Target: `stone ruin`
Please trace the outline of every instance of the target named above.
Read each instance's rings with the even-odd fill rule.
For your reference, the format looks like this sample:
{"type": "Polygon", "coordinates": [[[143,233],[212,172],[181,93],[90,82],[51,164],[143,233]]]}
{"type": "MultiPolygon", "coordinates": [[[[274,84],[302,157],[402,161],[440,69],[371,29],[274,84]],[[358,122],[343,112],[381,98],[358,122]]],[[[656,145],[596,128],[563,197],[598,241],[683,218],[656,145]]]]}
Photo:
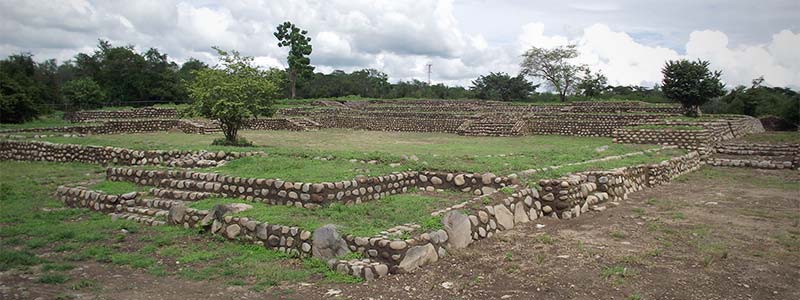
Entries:
{"type": "MultiPolygon", "coordinates": [[[[420,171],[401,172],[371,177],[362,176],[338,182],[291,182],[267,178],[247,178],[186,170],[146,170],[117,166],[164,165],[188,168],[218,165],[230,160],[262,153],[233,152],[141,151],[121,148],[55,144],[25,141],[0,141],[0,160],[75,161],[115,166],[107,168],[106,180],[131,182],[151,187],[150,192],[110,195],[77,186],[59,187],[55,195],[69,206],[82,207],[154,226],[171,225],[202,229],[206,232],[302,257],[318,257],[327,260],[331,270],[372,280],[393,273],[412,272],[420,267],[437,261],[452,251],[540,218],[572,219],[594,210],[605,210],[604,203],[624,200],[631,193],[668,182],[703,165],[799,169],[800,145],[766,145],[731,142],[735,138],[764,130],[757,119],[744,116],[727,116],[696,121],[676,121],[682,109],[674,105],[653,105],[635,102],[581,103],[522,106],[490,101],[402,101],[317,101],[313,106],[281,109],[276,118],[261,118],[248,121],[247,128],[255,130],[286,130],[301,131],[328,128],[387,131],[441,132],[472,136],[517,136],[535,134],[612,137],[615,142],[657,144],[690,149],[689,153],[659,163],[631,166],[610,170],[584,172],[538,181],[540,189],[520,186],[516,177],[484,174],[420,171]],[[210,210],[198,210],[186,207],[187,203],[211,197],[239,197],[245,202],[257,202],[267,205],[290,205],[306,209],[316,209],[332,203],[357,204],[388,196],[416,191],[450,190],[466,193],[467,201],[432,213],[443,216],[443,229],[420,233],[416,224],[399,224],[376,236],[364,237],[339,234],[334,227],[306,228],[266,223],[230,214],[247,206],[223,205],[210,210]],[[336,257],[351,252],[360,253],[364,259],[342,260],[336,257]],[[691,130],[675,129],[682,126],[697,127],[691,130]],[[398,238],[402,233],[411,237],[398,238]]],[[[67,117],[70,121],[98,123],[64,128],[30,129],[25,131],[97,134],[178,130],[194,134],[218,132],[214,122],[183,120],[171,109],[142,109],[125,112],[76,112],[67,117]]]]}

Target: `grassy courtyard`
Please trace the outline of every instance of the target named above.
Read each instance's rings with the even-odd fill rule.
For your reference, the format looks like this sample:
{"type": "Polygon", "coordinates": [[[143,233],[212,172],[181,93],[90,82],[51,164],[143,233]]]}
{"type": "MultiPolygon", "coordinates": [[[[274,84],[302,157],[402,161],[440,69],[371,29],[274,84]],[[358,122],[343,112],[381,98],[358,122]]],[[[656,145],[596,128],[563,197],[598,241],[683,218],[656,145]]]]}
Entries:
{"type": "Polygon", "coordinates": [[[157,133],[114,135],[100,135],[84,137],[54,137],[43,139],[50,142],[90,145],[126,147],[136,149],[169,149],[224,151],[264,151],[269,156],[241,159],[211,170],[232,175],[302,181],[346,180],[358,175],[381,175],[396,171],[417,170],[426,170],[476,172],[493,172],[501,176],[524,170],[576,162],[650,149],[658,146],[651,145],[614,144],[610,138],[557,136],[491,137],[466,137],[453,134],[435,133],[381,132],[326,129],[317,131],[302,132],[282,131],[245,131],[241,134],[258,146],[252,147],[231,147],[209,146],[216,135],[193,135],[178,133],[157,133]]]}

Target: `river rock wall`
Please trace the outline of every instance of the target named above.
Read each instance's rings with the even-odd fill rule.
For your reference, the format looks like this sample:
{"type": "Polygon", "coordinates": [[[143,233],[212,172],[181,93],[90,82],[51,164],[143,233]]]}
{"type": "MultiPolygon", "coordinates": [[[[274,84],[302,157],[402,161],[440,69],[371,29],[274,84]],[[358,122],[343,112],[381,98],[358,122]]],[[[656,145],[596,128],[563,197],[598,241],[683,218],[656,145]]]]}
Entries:
{"type": "Polygon", "coordinates": [[[72,144],[58,144],[46,142],[28,141],[19,141],[1,140],[0,145],[0,160],[35,161],[68,162],[79,162],[106,165],[110,164],[125,165],[161,165],[181,167],[206,167],[215,166],[227,161],[243,157],[264,154],[260,152],[232,152],[184,151],[172,150],[168,151],[160,150],[136,150],[114,147],[88,146],[72,144]]]}

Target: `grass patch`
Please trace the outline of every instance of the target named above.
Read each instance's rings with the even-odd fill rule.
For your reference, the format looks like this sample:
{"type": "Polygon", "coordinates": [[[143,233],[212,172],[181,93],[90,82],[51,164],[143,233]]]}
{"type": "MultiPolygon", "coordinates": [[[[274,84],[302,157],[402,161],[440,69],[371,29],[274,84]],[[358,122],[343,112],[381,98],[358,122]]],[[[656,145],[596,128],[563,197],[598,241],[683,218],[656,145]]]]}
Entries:
{"type": "MultiPolygon", "coordinates": [[[[432,211],[456,204],[455,200],[411,194],[399,194],[355,205],[346,205],[335,203],[325,207],[313,210],[291,206],[273,205],[255,205],[252,209],[235,214],[271,224],[278,224],[290,226],[297,226],[306,230],[313,230],[327,224],[335,224],[342,233],[360,236],[372,236],[393,226],[409,223],[415,223],[423,226],[420,230],[424,232],[433,230],[441,229],[441,217],[436,217],[429,215],[432,211]]],[[[245,200],[234,198],[212,198],[191,203],[190,207],[198,209],[211,209],[214,205],[229,203],[240,203],[245,200]]]]}
{"type": "Polygon", "coordinates": [[[615,285],[619,285],[624,284],[625,280],[634,276],[635,276],[635,272],[633,270],[621,265],[616,265],[612,266],[608,266],[603,268],[601,272],[601,277],[607,280],[612,279],[615,285]]]}
{"type": "Polygon", "coordinates": [[[69,280],[69,276],[59,273],[46,273],[48,274],[43,274],[40,278],[39,276],[38,282],[48,284],[61,284],[69,280]]]}
{"type": "Polygon", "coordinates": [[[800,133],[793,131],[795,132],[788,131],[790,132],[767,132],[755,134],[751,134],[743,137],[740,139],[743,141],[755,143],[787,143],[800,144],[800,133]]]}
{"type": "MultiPolygon", "coordinates": [[[[426,170],[489,172],[497,174],[507,174],[533,168],[564,164],[649,149],[654,145],[615,144],[610,138],[562,136],[552,135],[511,137],[469,137],[440,133],[356,131],[345,129],[324,129],[317,131],[300,132],[290,131],[241,131],[242,136],[259,147],[239,147],[211,146],[212,141],[219,135],[199,135],[163,132],[136,134],[100,135],[76,138],[64,137],[54,137],[43,139],[49,142],[122,147],[136,149],[235,151],[264,151],[274,158],[264,160],[258,169],[236,164],[219,169],[246,174],[269,174],[288,180],[293,175],[298,175],[299,181],[311,182],[298,172],[283,174],[277,172],[283,170],[290,172],[294,170],[269,165],[269,162],[283,162],[300,158],[301,163],[308,163],[307,158],[333,156],[337,162],[330,164],[323,162],[317,165],[327,168],[346,168],[345,175],[334,173],[334,178],[352,178],[351,172],[365,174],[379,172],[379,168],[386,170],[426,170]],[[382,165],[371,165],[349,164],[349,159],[368,160],[377,159],[382,165]],[[388,167],[388,163],[402,161],[402,166],[395,168],[388,167]],[[413,155],[419,158],[415,161],[402,159],[413,155]],[[367,168],[370,172],[351,171],[357,168],[367,168]],[[607,150],[599,152],[594,149],[603,146],[608,146],[607,150]]],[[[320,172],[311,171],[311,176],[320,172]]]]}
{"type": "Polygon", "coordinates": [[[38,118],[28,122],[19,124],[8,124],[4,123],[0,124],[0,130],[15,129],[39,128],[50,127],[59,127],[70,126],[75,125],[64,120],[63,119],[63,112],[55,112],[55,113],[38,117],[38,118]]]}
{"type": "Polygon", "coordinates": [[[24,251],[18,251],[10,249],[0,249],[0,271],[8,270],[12,268],[24,266],[30,266],[39,264],[42,261],[32,253],[24,251]]]}
{"type": "Polygon", "coordinates": [[[106,194],[117,195],[123,194],[131,192],[144,192],[148,191],[151,187],[146,187],[129,182],[119,181],[111,181],[105,180],[90,186],[89,189],[96,190],[106,193],[106,194]]]}

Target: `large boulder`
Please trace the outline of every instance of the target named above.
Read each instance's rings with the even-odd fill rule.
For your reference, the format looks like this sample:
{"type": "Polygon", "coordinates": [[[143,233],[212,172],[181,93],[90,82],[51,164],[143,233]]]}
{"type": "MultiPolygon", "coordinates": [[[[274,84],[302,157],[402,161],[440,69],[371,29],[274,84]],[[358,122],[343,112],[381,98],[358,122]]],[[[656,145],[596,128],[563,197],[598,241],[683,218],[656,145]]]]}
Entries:
{"type": "Polygon", "coordinates": [[[414,271],[420,267],[420,266],[438,261],[438,255],[435,248],[432,244],[429,243],[424,245],[411,247],[406,253],[405,256],[398,266],[400,272],[408,273],[414,271]]]}
{"type": "Polygon", "coordinates": [[[171,224],[181,224],[186,213],[186,207],[183,205],[178,205],[170,207],[170,208],[167,220],[171,224]]]}
{"type": "Polygon", "coordinates": [[[335,227],[335,225],[329,224],[315,230],[312,235],[312,256],[318,258],[326,260],[344,255],[350,252],[345,241],[338,232],[335,227]]]}
{"type": "Polygon", "coordinates": [[[471,235],[471,224],[468,216],[458,211],[451,211],[444,215],[442,220],[444,229],[448,235],[448,249],[458,249],[466,247],[473,242],[471,235]]]}
{"type": "Polygon", "coordinates": [[[209,212],[200,222],[200,227],[206,227],[212,224],[215,219],[221,221],[226,214],[233,214],[247,210],[252,208],[252,205],[241,203],[231,203],[229,204],[219,204],[214,206],[209,212]]]}
{"type": "Polygon", "coordinates": [[[501,226],[503,230],[507,230],[514,227],[514,217],[510,210],[503,204],[500,204],[495,206],[494,205],[495,217],[499,226],[501,226]]]}

